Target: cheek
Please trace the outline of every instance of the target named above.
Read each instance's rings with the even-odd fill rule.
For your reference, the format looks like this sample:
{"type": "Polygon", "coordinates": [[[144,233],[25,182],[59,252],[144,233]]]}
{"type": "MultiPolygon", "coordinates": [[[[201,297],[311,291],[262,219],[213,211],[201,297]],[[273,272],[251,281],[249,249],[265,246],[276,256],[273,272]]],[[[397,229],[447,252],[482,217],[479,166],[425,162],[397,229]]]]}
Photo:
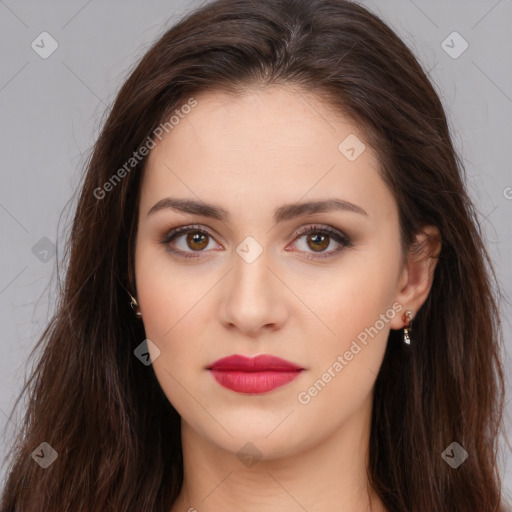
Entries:
{"type": "Polygon", "coordinates": [[[136,261],[137,289],[142,309],[144,326],[146,337],[158,347],[159,355],[153,362],[152,367],[159,384],[167,398],[181,415],[186,415],[192,404],[189,393],[195,396],[199,394],[195,381],[190,379],[192,369],[197,370],[202,364],[201,349],[194,340],[200,339],[204,327],[200,321],[201,299],[209,288],[202,280],[192,279],[184,273],[180,273],[176,266],[171,266],[161,251],[142,246],[137,252],[136,261]]]}
{"type": "Polygon", "coordinates": [[[385,352],[392,319],[398,314],[393,307],[397,290],[396,286],[400,264],[400,248],[390,247],[388,251],[376,251],[369,248],[361,249],[356,256],[345,264],[339,271],[336,276],[332,275],[324,289],[328,292],[318,296],[314,307],[329,328],[315,345],[315,349],[312,353],[313,370],[312,380],[330,381],[327,387],[331,390],[319,401],[328,405],[328,396],[332,394],[332,398],[343,396],[350,392],[354,405],[368,393],[377,375],[385,352]],[[332,373],[336,374],[336,378],[329,378],[332,373]]]}
{"type": "Polygon", "coordinates": [[[207,289],[206,283],[203,287],[204,281],[199,281],[185,272],[180,271],[179,267],[171,264],[170,259],[161,247],[152,247],[149,242],[141,243],[136,252],[136,263],[137,291],[142,309],[144,325],[149,339],[152,335],[156,340],[163,342],[171,337],[182,322],[189,322],[196,312],[194,306],[198,304],[207,289]]]}
{"type": "Polygon", "coordinates": [[[156,248],[147,243],[137,249],[136,260],[137,290],[142,308],[143,320],[146,337],[156,345],[161,353],[152,365],[161,387],[171,403],[180,411],[191,400],[178,383],[182,383],[189,392],[199,392],[196,381],[191,378],[192,373],[200,371],[208,361],[205,344],[212,341],[204,334],[211,329],[212,309],[208,309],[208,292],[219,279],[212,270],[183,268],[171,261],[161,248],[156,248]]]}
{"type": "Polygon", "coordinates": [[[316,310],[321,312],[320,316],[336,335],[328,337],[346,341],[355,337],[366,328],[374,325],[379,319],[392,305],[397,289],[397,278],[399,269],[398,256],[378,259],[369,253],[355,257],[335,275],[328,276],[325,280],[322,294],[316,292],[313,296],[316,310]]]}
{"type": "Polygon", "coordinates": [[[368,272],[359,274],[355,272],[341,282],[325,302],[323,311],[328,325],[334,333],[327,331],[326,335],[318,336],[314,345],[314,350],[310,350],[310,369],[308,377],[299,391],[297,401],[305,410],[304,422],[308,424],[311,418],[330,418],[333,424],[339,424],[355,414],[367,400],[371,392],[386,350],[391,320],[396,314],[392,307],[392,298],[391,287],[386,285],[380,272],[381,280],[376,283],[376,275],[368,272]]]}

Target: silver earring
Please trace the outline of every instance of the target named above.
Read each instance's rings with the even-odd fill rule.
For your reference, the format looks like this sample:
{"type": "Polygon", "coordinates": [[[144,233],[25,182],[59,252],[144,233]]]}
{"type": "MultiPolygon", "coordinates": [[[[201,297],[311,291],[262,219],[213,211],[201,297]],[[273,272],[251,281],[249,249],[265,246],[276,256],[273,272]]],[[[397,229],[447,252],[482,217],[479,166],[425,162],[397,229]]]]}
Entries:
{"type": "Polygon", "coordinates": [[[410,345],[411,342],[410,333],[412,330],[412,311],[410,310],[405,310],[405,311],[402,316],[402,319],[405,324],[404,329],[403,327],[404,335],[403,340],[405,344],[410,345]]]}
{"type": "Polygon", "coordinates": [[[135,298],[128,292],[131,298],[131,302],[130,305],[135,312],[135,314],[137,318],[141,318],[142,316],[142,312],[141,314],[140,308],[135,298]],[[135,309],[138,308],[140,309],[135,309]]]}

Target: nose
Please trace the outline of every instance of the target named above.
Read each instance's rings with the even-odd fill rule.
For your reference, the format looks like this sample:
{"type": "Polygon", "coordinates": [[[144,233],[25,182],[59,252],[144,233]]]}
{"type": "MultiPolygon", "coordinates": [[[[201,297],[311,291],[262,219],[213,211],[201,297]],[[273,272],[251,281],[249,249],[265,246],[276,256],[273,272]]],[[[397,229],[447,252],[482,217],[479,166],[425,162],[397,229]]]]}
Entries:
{"type": "Polygon", "coordinates": [[[238,330],[242,333],[252,336],[259,334],[263,330],[279,330],[285,322],[288,314],[286,303],[291,293],[286,287],[282,279],[269,265],[269,260],[264,250],[254,261],[246,260],[238,254],[234,256],[234,266],[226,277],[222,295],[222,302],[219,312],[221,321],[226,328],[238,330]]]}

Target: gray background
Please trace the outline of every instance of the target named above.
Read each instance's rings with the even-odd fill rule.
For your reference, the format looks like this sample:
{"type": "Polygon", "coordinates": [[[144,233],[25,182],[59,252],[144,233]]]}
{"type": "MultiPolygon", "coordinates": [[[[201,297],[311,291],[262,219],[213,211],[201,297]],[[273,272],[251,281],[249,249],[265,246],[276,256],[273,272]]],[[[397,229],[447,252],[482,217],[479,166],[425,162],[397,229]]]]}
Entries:
{"type": "MultiPolygon", "coordinates": [[[[73,202],[65,208],[76,188],[85,158],[99,131],[103,115],[129,71],[153,41],[184,13],[203,2],[183,0],[119,1],[79,0],[53,1],[0,0],[0,146],[2,150],[0,200],[1,254],[0,283],[0,320],[3,331],[0,364],[0,428],[7,432],[1,439],[0,454],[2,458],[19,421],[19,413],[8,421],[12,406],[33,363],[28,356],[51,314],[55,303],[56,259],[62,257],[64,233],[72,219],[73,202]],[[58,42],[58,49],[45,60],[30,46],[34,40],[41,45],[39,35],[46,31],[58,42]]],[[[512,176],[510,163],[512,98],[512,0],[448,1],[392,0],[386,2],[362,1],[394,28],[427,69],[445,105],[458,147],[464,158],[470,192],[476,203],[491,255],[494,260],[504,294],[508,297],[512,282],[512,246],[508,221],[512,210],[512,176]],[[470,46],[457,58],[453,58],[442,48],[442,42],[456,30],[470,46]]],[[[512,495],[512,458],[509,445],[502,440],[502,470],[506,495],[512,495]]],[[[510,318],[511,306],[505,302],[503,308],[507,374],[512,366],[509,355],[512,342],[510,318]]],[[[462,49],[463,40],[448,38],[445,48],[455,55],[462,49]]],[[[508,381],[507,431],[510,436],[510,385],[508,381]]],[[[50,47],[46,38],[45,49],[50,47]]]]}

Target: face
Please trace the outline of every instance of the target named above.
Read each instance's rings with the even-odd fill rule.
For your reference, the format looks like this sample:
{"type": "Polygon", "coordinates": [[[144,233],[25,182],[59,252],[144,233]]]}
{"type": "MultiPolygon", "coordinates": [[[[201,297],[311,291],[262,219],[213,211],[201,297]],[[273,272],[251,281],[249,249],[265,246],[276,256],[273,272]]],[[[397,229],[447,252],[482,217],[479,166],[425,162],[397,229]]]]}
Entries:
{"type": "Polygon", "coordinates": [[[355,125],[306,93],[286,87],[264,89],[247,91],[235,97],[217,92],[196,96],[197,105],[170,130],[150,153],[142,182],[135,260],[137,293],[147,338],[153,343],[153,369],[164,392],[182,418],[182,425],[213,446],[236,453],[246,442],[252,442],[267,459],[300,452],[343,430],[362,427],[353,421],[370,411],[373,386],[382,361],[390,329],[401,315],[398,301],[403,275],[397,204],[379,174],[379,160],[355,125]],[[282,358],[301,370],[280,367],[270,371],[269,363],[261,360],[262,370],[251,374],[236,366],[211,369],[213,363],[232,354],[250,357],[263,354],[282,358]],[[330,201],[332,208],[299,208],[302,204],[330,201]],[[185,201],[205,203],[215,209],[183,208],[185,201]]]}

